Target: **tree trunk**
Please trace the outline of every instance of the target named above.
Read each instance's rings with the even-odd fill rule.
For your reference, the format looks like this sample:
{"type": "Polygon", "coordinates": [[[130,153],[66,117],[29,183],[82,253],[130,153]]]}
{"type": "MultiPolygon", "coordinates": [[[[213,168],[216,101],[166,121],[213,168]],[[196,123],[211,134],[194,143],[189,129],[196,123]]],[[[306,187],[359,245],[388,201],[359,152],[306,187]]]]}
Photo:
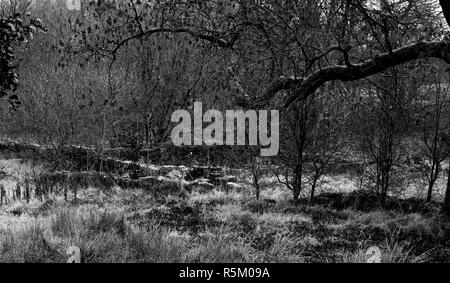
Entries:
{"type": "Polygon", "coordinates": [[[299,182],[297,181],[296,180],[293,186],[293,200],[296,204],[298,202],[301,189],[301,186],[299,182]]]}
{"type": "MultiPolygon", "coordinates": [[[[260,188],[259,179],[260,175],[258,174],[261,173],[257,170],[259,170],[257,163],[258,163],[258,159],[255,157],[254,156],[251,162],[251,167],[253,179],[253,183],[255,190],[256,199],[259,200],[260,198],[260,188]]],[[[209,165],[209,148],[208,150],[208,167],[209,165]]]]}
{"type": "Polygon", "coordinates": [[[444,203],[442,209],[442,213],[445,215],[450,217],[450,169],[449,167],[448,174],[447,185],[445,197],[444,203]]]}
{"type": "Polygon", "coordinates": [[[317,183],[321,175],[322,174],[318,171],[316,171],[311,187],[310,203],[312,204],[314,200],[315,192],[317,185],[317,183]]]}
{"type": "MultiPolygon", "coordinates": [[[[431,155],[430,160],[432,164],[430,172],[429,183],[427,197],[427,202],[431,202],[432,198],[433,188],[438,177],[440,172],[440,164],[438,152],[438,144],[437,144],[439,136],[439,120],[437,123],[438,125],[435,130],[433,140],[433,147],[431,155]]],[[[439,116],[439,113],[435,115],[439,116]]]]}
{"type": "Polygon", "coordinates": [[[437,171],[433,172],[432,170],[431,177],[429,183],[428,191],[427,196],[427,202],[431,202],[432,198],[432,196],[434,185],[437,179],[439,172],[437,171]]]}
{"type": "Polygon", "coordinates": [[[0,185],[0,206],[3,206],[4,188],[3,185],[0,185]]]}
{"type": "Polygon", "coordinates": [[[25,185],[25,194],[26,202],[29,203],[30,199],[30,186],[28,182],[25,185]]]}
{"type": "Polygon", "coordinates": [[[302,181],[302,165],[300,164],[299,166],[298,164],[295,172],[294,183],[292,187],[293,195],[293,199],[295,203],[297,203],[299,199],[299,196],[301,191],[302,181]]]}
{"type": "Polygon", "coordinates": [[[432,198],[433,184],[431,181],[428,188],[427,198],[426,201],[429,202],[431,202],[432,198]]]}
{"type": "Polygon", "coordinates": [[[386,204],[387,195],[388,189],[389,184],[386,182],[384,182],[382,186],[381,199],[381,206],[384,208],[386,204]]]}
{"type": "Polygon", "coordinates": [[[310,200],[311,204],[313,203],[314,199],[315,192],[316,186],[316,180],[314,180],[312,185],[311,188],[311,193],[310,200]]]}
{"type": "MultiPolygon", "coordinates": [[[[256,198],[258,201],[260,198],[260,192],[259,179],[257,173],[254,171],[253,172],[253,183],[255,188],[256,198]]],[[[255,171],[256,169],[254,168],[255,171]]]]}

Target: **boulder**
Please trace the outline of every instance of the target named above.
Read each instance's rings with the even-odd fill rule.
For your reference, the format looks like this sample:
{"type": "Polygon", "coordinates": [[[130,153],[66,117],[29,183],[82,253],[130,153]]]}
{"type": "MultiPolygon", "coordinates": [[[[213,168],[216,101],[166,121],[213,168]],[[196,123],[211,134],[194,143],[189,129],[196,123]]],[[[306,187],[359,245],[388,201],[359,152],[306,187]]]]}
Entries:
{"type": "Polygon", "coordinates": [[[172,172],[180,172],[181,175],[181,172],[187,172],[188,170],[189,169],[185,166],[184,166],[164,165],[163,166],[159,166],[159,174],[162,175],[166,175],[171,173],[172,172]]]}
{"type": "Polygon", "coordinates": [[[267,198],[263,199],[263,201],[265,205],[270,207],[271,206],[275,206],[276,204],[276,200],[267,198]]]}
{"type": "Polygon", "coordinates": [[[191,180],[199,179],[200,178],[204,178],[215,179],[220,177],[223,176],[222,168],[218,167],[200,166],[195,166],[191,168],[188,171],[187,177],[191,180]]]}
{"type": "Polygon", "coordinates": [[[243,185],[232,182],[227,182],[225,185],[226,191],[228,192],[230,190],[234,190],[238,191],[243,189],[244,187],[243,185]]]}
{"type": "Polygon", "coordinates": [[[141,165],[142,170],[142,174],[146,176],[158,176],[160,174],[160,170],[159,170],[158,166],[150,165],[141,165]]]}
{"type": "Polygon", "coordinates": [[[164,195],[176,195],[180,193],[184,190],[185,185],[187,185],[185,181],[181,182],[177,179],[170,178],[165,176],[160,176],[158,177],[157,177],[155,185],[153,187],[153,192],[156,193],[164,195]]]}
{"type": "Polygon", "coordinates": [[[194,190],[196,189],[197,190],[200,192],[207,192],[213,189],[214,189],[215,186],[212,184],[208,182],[204,181],[194,181],[191,186],[191,189],[194,190]]]}
{"type": "Polygon", "coordinates": [[[143,177],[139,178],[140,183],[144,184],[153,185],[156,183],[157,179],[157,177],[151,176],[146,176],[148,177],[143,177]]]}
{"type": "Polygon", "coordinates": [[[172,178],[168,176],[158,176],[156,179],[157,183],[159,184],[170,183],[174,183],[178,185],[180,185],[180,180],[177,178],[172,178]]]}
{"type": "Polygon", "coordinates": [[[233,176],[224,176],[222,177],[218,177],[220,178],[213,179],[213,184],[223,186],[223,187],[229,182],[233,182],[233,183],[237,182],[237,177],[233,176]]]}
{"type": "Polygon", "coordinates": [[[182,179],[183,177],[183,173],[181,171],[175,170],[173,170],[166,174],[167,177],[174,179],[182,179]]]}

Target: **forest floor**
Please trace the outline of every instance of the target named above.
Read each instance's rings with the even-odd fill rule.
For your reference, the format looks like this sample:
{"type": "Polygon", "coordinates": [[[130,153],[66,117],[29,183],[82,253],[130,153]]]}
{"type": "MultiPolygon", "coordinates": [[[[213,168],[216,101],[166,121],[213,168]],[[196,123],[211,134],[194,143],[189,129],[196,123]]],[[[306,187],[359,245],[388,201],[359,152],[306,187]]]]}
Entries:
{"type": "MultiPolygon", "coordinates": [[[[80,247],[83,262],[304,262],[367,262],[366,250],[373,245],[380,248],[382,262],[450,262],[450,224],[438,214],[439,203],[426,203],[421,200],[407,200],[391,197],[385,209],[381,210],[373,204],[374,195],[366,191],[338,192],[320,194],[313,205],[305,199],[295,204],[290,201],[286,193],[275,188],[265,190],[263,195],[270,196],[277,201],[256,201],[250,188],[226,193],[218,188],[206,191],[195,190],[187,194],[157,196],[149,190],[114,187],[109,189],[91,187],[78,192],[76,198],[70,194],[67,202],[61,194],[53,194],[41,201],[33,198],[28,203],[24,200],[11,202],[0,207],[0,262],[67,262],[67,249],[72,246],[80,247]]],[[[45,170],[41,165],[16,159],[0,161],[0,171],[4,174],[3,182],[7,187],[10,179],[45,170]]]]}

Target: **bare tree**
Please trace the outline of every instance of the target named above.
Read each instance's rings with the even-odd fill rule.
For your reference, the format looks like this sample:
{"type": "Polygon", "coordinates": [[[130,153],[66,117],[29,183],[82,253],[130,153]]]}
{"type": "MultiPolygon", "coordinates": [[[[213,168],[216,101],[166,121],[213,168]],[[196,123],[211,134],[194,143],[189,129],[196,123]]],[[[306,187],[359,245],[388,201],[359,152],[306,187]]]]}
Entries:
{"type": "Polygon", "coordinates": [[[421,167],[425,169],[425,177],[428,183],[427,194],[427,200],[429,203],[432,199],[434,186],[442,170],[442,163],[449,157],[450,151],[448,144],[448,126],[450,121],[447,119],[449,113],[448,102],[448,85],[437,75],[432,75],[438,70],[432,67],[428,74],[428,78],[420,88],[423,92],[419,97],[415,113],[417,113],[416,125],[418,129],[418,138],[414,140],[425,158],[420,160],[421,167]]]}

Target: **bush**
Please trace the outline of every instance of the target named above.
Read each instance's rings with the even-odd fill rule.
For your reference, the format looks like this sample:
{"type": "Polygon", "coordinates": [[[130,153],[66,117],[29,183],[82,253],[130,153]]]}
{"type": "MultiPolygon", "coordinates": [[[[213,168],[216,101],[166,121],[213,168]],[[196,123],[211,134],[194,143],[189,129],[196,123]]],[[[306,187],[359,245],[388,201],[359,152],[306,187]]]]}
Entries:
{"type": "Polygon", "coordinates": [[[5,241],[4,239],[2,252],[0,260],[6,262],[23,262],[27,263],[54,262],[61,262],[64,258],[62,254],[58,252],[55,248],[51,246],[44,236],[44,231],[39,225],[35,224],[33,226],[18,232],[7,231],[5,241]]]}
{"type": "Polygon", "coordinates": [[[144,171],[139,164],[135,163],[132,163],[128,166],[127,171],[131,179],[138,179],[145,176],[144,171]]]}
{"type": "Polygon", "coordinates": [[[73,214],[73,212],[67,209],[61,209],[63,210],[58,210],[55,215],[51,220],[51,230],[53,234],[61,237],[73,237],[75,236],[77,231],[76,232],[77,226],[76,219],[73,214]]]}
{"type": "Polygon", "coordinates": [[[247,212],[242,212],[244,213],[239,213],[231,214],[227,220],[226,221],[231,228],[232,229],[239,232],[243,234],[249,234],[254,233],[256,229],[258,224],[252,214],[247,212]]]}
{"type": "Polygon", "coordinates": [[[112,232],[121,236],[124,237],[127,229],[124,216],[113,213],[104,212],[98,215],[93,213],[88,216],[88,218],[84,220],[84,225],[89,232],[97,234],[101,233],[112,232]]]}
{"type": "Polygon", "coordinates": [[[188,252],[186,259],[187,262],[202,263],[244,263],[254,261],[251,257],[251,250],[249,246],[240,239],[233,236],[222,229],[212,232],[196,244],[196,246],[188,252]]]}

